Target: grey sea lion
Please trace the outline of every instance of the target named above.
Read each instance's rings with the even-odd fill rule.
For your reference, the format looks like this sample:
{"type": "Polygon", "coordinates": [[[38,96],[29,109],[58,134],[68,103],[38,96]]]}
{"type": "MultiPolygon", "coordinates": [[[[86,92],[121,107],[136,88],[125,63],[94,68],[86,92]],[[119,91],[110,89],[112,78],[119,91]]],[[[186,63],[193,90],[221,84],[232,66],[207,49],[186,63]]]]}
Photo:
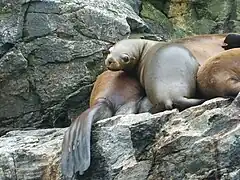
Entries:
{"type": "Polygon", "coordinates": [[[177,44],[167,44],[159,43],[155,41],[139,39],[126,39],[116,43],[111,49],[105,61],[105,64],[108,69],[113,71],[122,70],[129,72],[136,72],[140,82],[145,89],[148,98],[155,107],[155,112],[162,111],[166,109],[172,109],[173,105],[179,109],[184,109],[191,106],[197,105],[203,102],[203,100],[194,98],[196,90],[196,76],[199,65],[196,59],[188,49],[181,45],[177,44]]]}

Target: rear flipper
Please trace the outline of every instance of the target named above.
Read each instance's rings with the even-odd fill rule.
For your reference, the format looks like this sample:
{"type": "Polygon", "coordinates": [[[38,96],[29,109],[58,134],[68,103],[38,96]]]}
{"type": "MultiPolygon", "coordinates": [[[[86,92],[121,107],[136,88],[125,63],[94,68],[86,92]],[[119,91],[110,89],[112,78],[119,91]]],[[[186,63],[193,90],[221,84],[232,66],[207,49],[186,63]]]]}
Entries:
{"type": "Polygon", "coordinates": [[[229,82],[232,82],[227,85],[225,86],[229,87],[225,89],[227,89],[225,93],[224,92],[224,97],[231,97],[233,98],[237,96],[240,91],[240,84],[239,79],[237,83],[236,81],[238,80],[233,80],[229,82]]]}
{"type": "Polygon", "coordinates": [[[206,102],[206,99],[198,99],[182,97],[178,99],[173,101],[174,107],[175,107],[180,110],[183,110],[190,107],[202,104],[205,100],[206,102]]]}
{"type": "Polygon", "coordinates": [[[173,107],[173,103],[171,99],[166,100],[164,103],[159,103],[155,105],[151,108],[149,112],[153,114],[155,113],[162,112],[166,110],[171,110],[175,107],[173,107]]]}
{"type": "Polygon", "coordinates": [[[95,104],[92,108],[90,108],[85,111],[78,117],[72,122],[70,126],[65,133],[62,145],[62,149],[61,166],[63,176],[70,178],[73,178],[75,173],[79,171],[80,176],[87,170],[90,165],[90,143],[91,131],[92,123],[97,121],[103,119],[113,116],[113,111],[109,105],[105,102],[95,104]]]}

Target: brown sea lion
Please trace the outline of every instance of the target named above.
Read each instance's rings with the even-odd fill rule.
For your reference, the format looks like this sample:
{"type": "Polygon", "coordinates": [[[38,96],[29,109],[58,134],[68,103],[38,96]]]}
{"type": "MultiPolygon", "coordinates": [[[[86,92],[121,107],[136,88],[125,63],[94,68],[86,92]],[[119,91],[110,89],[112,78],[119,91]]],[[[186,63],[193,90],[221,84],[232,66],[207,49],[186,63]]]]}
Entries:
{"type": "Polygon", "coordinates": [[[77,171],[81,175],[87,170],[90,165],[90,139],[92,123],[93,123],[99,120],[111,117],[114,115],[135,113],[148,111],[152,106],[150,103],[145,103],[147,102],[144,90],[143,89],[137,79],[129,76],[126,72],[121,71],[115,72],[110,71],[106,71],[97,77],[92,90],[90,100],[90,108],[85,111],[72,122],[70,126],[65,133],[62,146],[62,155],[61,164],[62,174],[67,177],[73,177],[77,171]]]}
{"type": "Polygon", "coordinates": [[[208,98],[220,97],[229,96],[236,96],[240,91],[240,48],[235,48],[237,49],[233,49],[227,50],[215,56],[208,59],[199,69],[197,75],[197,84],[198,90],[201,94],[203,97],[208,98]]]}
{"type": "Polygon", "coordinates": [[[173,42],[174,43],[178,43],[182,45],[191,51],[191,52],[195,57],[196,58],[200,65],[204,63],[204,61],[211,57],[212,56],[216,55],[219,53],[224,51],[224,48],[222,47],[223,43],[224,40],[227,35],[228,34],[206,34],[202,35],[199,35],[191,36],[175,40],[173,40],[169,43],[173,42]]]}
{"type": "Polygon", "coordinates": [[[113,71],[122,70],[130,72],[136,71],[137,75],[139,78],[140,82],[145,89],[147,97],[155,107],[155,112],[162,111],[166,109],[172,109],[173,105],[181,110],[191,106],[197,105],[203,102],[203,100],[193,98],[196,90],[196,76],[199,65],[196,59],[188,49],[178,44],[168,44],[164,45],[155,41],[139,39],[126,39],[116,43],[110,50],[110,53],[105,60],[105,64],[108,69],[113,71]]]}
{"type": "Polygon", "coordinates": [[[224,42],[222,46],[225,50],[231,49],[234,48],[240,48],[240,34],[235,33],[231,33],[229,34],[228,34],[224,40],[224,42]]]}

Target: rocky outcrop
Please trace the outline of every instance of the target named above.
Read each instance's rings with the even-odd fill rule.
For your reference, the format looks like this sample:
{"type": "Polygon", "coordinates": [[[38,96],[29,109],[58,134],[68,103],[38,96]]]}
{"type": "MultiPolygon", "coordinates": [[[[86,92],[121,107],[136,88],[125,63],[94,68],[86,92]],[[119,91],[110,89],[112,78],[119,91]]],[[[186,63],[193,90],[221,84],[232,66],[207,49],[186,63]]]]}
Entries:
{"type": "MultiPolygon", "coordinates": [[[[97,122],[94,126],[92,134],[92,157],[90,169],[79,179],[106,180],[123,180],[127,179],[136,180],[179,179],[220,179],[222,180],[227,179],[238,180],[240,175],[240,93],[235,100],[218,98],[207,101],[202,105],[190,108],[180,112],[175,109],[171,111],[167,111],[155,114],[146,113],[135,115],[117,116],[97,122]]],[[[11,179],[62,179],[59,166],[62,139],[65,128],[61,129],[53,129],[22,131],[13,131],[0,138],[0,179],[4,180],[11,179]]]]}
{"type": "Polygon", "coordinates": [[[65,129],[44,129],[40,130],[20,131],[13,131],[9,132],[4,136],[0,138],[0,180],[12,179],[10,180],[25,179],[33,180],[40,179],[45,180],[50,179],[54,180],[60,179],[59,159],[61,152],[61,147],[62,137],[65,129]]]}

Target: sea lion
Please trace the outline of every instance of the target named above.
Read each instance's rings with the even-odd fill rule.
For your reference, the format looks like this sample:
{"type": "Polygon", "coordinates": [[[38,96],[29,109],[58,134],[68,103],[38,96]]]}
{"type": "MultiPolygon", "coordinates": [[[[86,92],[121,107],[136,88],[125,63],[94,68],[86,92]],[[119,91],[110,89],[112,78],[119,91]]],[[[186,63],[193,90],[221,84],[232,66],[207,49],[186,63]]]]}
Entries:
{"type": "Polygon", "coordinates": [[[240,46],[240,34],[235,33],[232,33],[228,34],[224,40],[222,47],[226,50],[234,48],[239,48],[240,46]]]}
{"type": "Polygon", "coordinates": [[[174,40],[173,40],[167,43],[177,43],[182,45],[188,49],[195,57],[201,66],[207,59],[218,54],[219,53],[224,51],[224,48],[222,47],[223,43],[224,40],[227,35],[228,34],[206,34],[202,35],[199,35],[191,36],[174,40]]]}
{"type": "Polygon", "coordinates": [[[233,49],[227,50],[215,56],[208,59],[199,69],[197,75],[197,88],[201,95],[205,98],[209,98],[229,96],[236,96],[240,91],[240,48],[235,48],[237,49],[233,49]]]}
{"type": "Polygon", "coordinates": [[[144,91],[137,79],[129,76],[126,72],[121,71],[115,72],[109,71],[105,71],[97,77],[92,90],[90,98],[90,108],[85,111],[73,121],[70,126],[65,133],[62,145],[62,153],[61,164],[62,174],[67,177],[73,177],[77,171],[81,175],[87,170],[90,165],[90,139],[92,123],[93,123],[99,120],[111,117],[114,115],[136,113],[139,111],[143,112],[147,112],[152,106],[150,103],[146,103],[147,101],[144,91]]]}
{"type": "MultiPolygon", "coordinates": [[[[225,38],[226,38],[227,34],[206,34],[202,35],[199,35],[191,36],[183,38],[172,40],[168,42],[161,42],[149,40],[148,41],[152,43],[153,46],[156,43],[160,43],[163,45],[174,43],[176,44],[180,44],[187,48],[195,57],[199,63],[200,65],[204,63],[204,61],[211,57],[212,56],[216,55],[219,53],[224,51],[223,43],[225,38]]],[[[135,46],[131,48],[138,48],[136,44],[135,46]]],[[[138,43],[139,39],[134,42],[138,43]]],[[[111,47],[108,52],[108,54],[111,49],[111,47]]],[[[128,45],[126,44],[125,44],[126,46],[128,45]]]]}
{"type": "Polygon", "coordinates": [[[166,44],[164,45],[155,41],[140,39],[126,39],[118,42],[110,49],[110,53],[105,60],[105,64],[108,69],[113,71],[122,70],[129,72],[136,72],[142,86],[145,88],[146,94],[150,101],[155,107],[155,113],[167,109],[172,109],[173,105],[179,109],[184,109],[191,106],[197,105],[203,102],[203,99],[194,99],[196,88],[196,76],[199,65],[196,59],[188,49],[179,44],[166,44]]]}

